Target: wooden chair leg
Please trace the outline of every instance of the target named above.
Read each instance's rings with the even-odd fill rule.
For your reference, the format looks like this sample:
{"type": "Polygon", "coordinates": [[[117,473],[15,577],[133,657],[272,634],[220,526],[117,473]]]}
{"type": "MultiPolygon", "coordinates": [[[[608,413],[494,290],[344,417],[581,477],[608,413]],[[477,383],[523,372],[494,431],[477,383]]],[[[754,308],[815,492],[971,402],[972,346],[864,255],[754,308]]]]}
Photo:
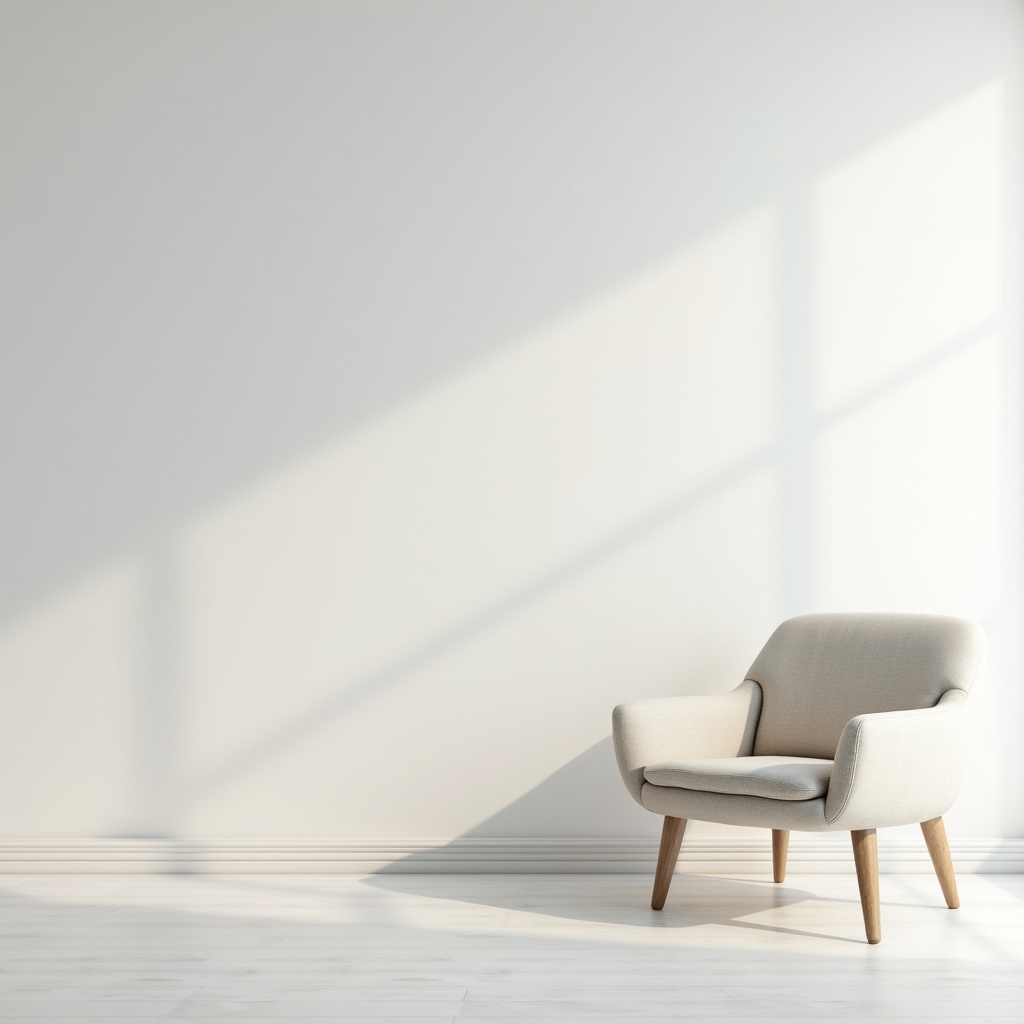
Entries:
{"type": "Polygon", "coordinates": [[[941,816],[921,823],[921,827],[932,863],[940,884],[947,906],[951,909],[957,909],[960,904],[955,877],[943,821],[941,816]]]}
{"type": "Polygon", "coordinates": [[[664,820],[651,905],[654,910],[660,910],[664,907],[671,883],[679,852],[687,819],[666,816],[664,820]]]}
{"type": "Polygon", "coordinates": [[[789,840],[789,830],[772,829],[773,877],[776,884],[785,881],[789,840]]]}
{"type": "Polygon", "coordinates": [[[875,829],[851,831],[855,862],[867,940],[871,944],[877,944],[881,938],[879,889],[878,880],[877,835],[875,829]]]}

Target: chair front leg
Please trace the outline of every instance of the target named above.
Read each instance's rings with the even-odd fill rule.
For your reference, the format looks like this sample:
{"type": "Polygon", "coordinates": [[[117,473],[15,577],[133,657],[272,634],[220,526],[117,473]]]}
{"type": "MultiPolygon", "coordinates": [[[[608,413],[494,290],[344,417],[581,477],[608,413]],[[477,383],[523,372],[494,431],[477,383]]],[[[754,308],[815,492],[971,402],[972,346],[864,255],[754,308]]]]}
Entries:
{"type": "Polygon", "coordinates": [[[671,883],[679,852],[687,820],[666,815],[664,821],[651,905],[653,910],[660,910],[664,907],[671,883]]]}
{"type": "Polygon", "coordinates": [[[947,906],[951,909],[957,909],[960,904],[955,877],[943,821],[941,816],[921,823],[921,827],[932,863],[940,884],[947,906]]]}
{"type": "Polygon", "coordinates": [[[786,874],[789,839],[789,830],[772,829],[773,877],[776,883],[784,882],[786,874]]]}
{"type": "Polygon", "coordinates": [[[877,944],[881,938],[879,889],[878,879],[877,835],[875,829],[851,831],[855,862],[867,940],[871,944],[877,944]]]}

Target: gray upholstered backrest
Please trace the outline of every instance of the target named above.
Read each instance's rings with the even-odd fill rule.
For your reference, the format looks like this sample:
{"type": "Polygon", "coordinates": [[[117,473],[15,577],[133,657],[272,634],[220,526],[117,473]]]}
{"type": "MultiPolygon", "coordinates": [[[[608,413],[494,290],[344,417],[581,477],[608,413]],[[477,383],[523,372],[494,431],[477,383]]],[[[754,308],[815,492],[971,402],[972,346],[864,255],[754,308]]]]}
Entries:
{"type": "Polygon", "coordinates": [[[932,707],[949,688],[970,689],[983,656],[986,638],[981,627],[967,620],[942,616],[903,614],[843,613],[800,616],[786,621],[777,627],[745,677],[762,685],[763,703],[753,753],[833,758],[845,723],[859,714],[932,707]]]}

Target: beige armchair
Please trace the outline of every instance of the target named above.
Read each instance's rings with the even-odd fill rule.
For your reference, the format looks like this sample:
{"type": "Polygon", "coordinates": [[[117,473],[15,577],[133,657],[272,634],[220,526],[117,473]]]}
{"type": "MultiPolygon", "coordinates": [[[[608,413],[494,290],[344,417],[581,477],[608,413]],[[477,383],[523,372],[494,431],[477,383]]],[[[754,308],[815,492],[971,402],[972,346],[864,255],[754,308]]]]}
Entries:
{"type": "Polygon", "coordinates": [[[618,767],[628,790],[643,807],[665,817],[652,901],[654,910],[664,907],[687,819],[772,828],[774,879],[784,881],[789,831],[850,831],[868,942],[881,940],[876,828],[919,822],[948,907],[960,905],[941,815],[953,804],[966,763],[986,635],[979,625],[959,618],[904,614],[816,614],[789,619],[777,628],[737,688],[726,694],[645,700],[620,705],[613,712],[613,736],[618,767]]]}

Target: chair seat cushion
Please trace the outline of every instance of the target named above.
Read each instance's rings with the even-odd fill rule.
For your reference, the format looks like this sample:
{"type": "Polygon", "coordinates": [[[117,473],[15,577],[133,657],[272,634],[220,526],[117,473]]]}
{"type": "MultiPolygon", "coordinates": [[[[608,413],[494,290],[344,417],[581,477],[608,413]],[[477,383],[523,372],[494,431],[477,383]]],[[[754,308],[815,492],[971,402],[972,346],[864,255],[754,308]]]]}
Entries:
{"type": "Polygon", "coordinates": [[[653,785],[714,793],[762,797],[771,799],[797,801],[819,798],[827,793],[833,761],[816,758],[772,755],[661,762],[644,768],[644,779],[653,785]]]}

